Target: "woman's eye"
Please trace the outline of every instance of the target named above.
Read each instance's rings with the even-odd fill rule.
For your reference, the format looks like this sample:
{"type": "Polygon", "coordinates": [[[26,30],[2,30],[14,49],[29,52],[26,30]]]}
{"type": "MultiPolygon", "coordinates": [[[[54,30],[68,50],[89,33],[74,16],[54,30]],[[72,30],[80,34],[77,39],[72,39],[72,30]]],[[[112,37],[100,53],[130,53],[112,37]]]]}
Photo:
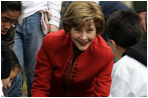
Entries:
{"type": "Polygon", "coordinates": [[[79,29],[75,29],[75,31],[82,31],[79,29]]]}
{"type": "Polygon", "coordinates": [[[90,29],[87,31],[90,32],[94,30],[90,29]]]}

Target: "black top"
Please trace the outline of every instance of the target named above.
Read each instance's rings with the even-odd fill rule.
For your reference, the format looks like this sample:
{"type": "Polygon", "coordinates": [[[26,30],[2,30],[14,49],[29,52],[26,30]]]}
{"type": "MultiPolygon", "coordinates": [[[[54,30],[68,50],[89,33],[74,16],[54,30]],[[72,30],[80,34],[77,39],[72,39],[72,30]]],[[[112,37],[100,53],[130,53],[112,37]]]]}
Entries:
{"type": "Polygon", "coordinates": [[[12,65],[11,58],[11,54],[9,48],[9,47],[5,42],[1,40],[1,79],[5,79],[9,77],[11,70],[11,63],[12,65]]]}
{"type": "Polygon", "coordinates": [[[126,51],[124,52],[122,56],[127,55],[135,59],[143,64],[147,67],[147,41],[143,41],[141,42],[140,42],[126,49],[126,51]]]}

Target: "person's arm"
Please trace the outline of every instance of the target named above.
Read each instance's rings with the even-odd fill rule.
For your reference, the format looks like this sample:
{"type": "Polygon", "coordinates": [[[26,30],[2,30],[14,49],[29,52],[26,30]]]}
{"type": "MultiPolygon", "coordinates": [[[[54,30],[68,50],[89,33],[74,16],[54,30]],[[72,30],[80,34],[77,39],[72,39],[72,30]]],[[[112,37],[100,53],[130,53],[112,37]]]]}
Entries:
{"type": "Polygon", "coordinates": [[[13,50],[9,50],[11,51],[12,62],[12,66],[20,66],[20,71],[22,71],[21,65],[20,65],[17,57],[13,50]]]}
{"type": "Polygon", "coordinates": [[[61,17],[60,13],[61,11],[62,1],[48,1],[48,9],[49,11],[52,16],[49,22],[49,28],[50,32],[55,32],[59,30],[60,17],[61,17]]]}
{"type": "Polygon", "coordinates": [[[49,58],[47,53],[49,53],[49,45],[46,44],[47,40],[46,42],[44,38],[43,41],[43,42],[41,47],[37,54],[36,59],[37,59],[37,63],[35,67],[35,73],[34,80],[32,85],[31,92],[32,97],[46,97],[50,96],[50,90],[52,78],[52,68],[50,64],[49,58]]]}
{"type": "Polygon", "coordinates": [[[139,15],[141,19],[141,22],[140,23],[142,28],[144,32],[147,32],[146,26],[147,22],[147,11],[142,11],[144,12],[139,12],[139,15]]]}
{"type": "Polygon", "coordinates": [[[144,32],[147,32],[146,23],[147,25],[147,1],[133,1],[134,9],[139,15],[141,19],[141,26],[144,32]]]}
{"type": "Polygon", "coordinates": [[[97,96],[101,97],[105,97],[109,96],[111,83],[111,74],[114,61],[113,59],[114,57],[111,53],[111,51],[108,55],[107,53],[108,56],[106,56],[106,61],[104,62],[108,62],[102,69],[98,74],[97,77],[96,82],[95,93],[95,97],[99,97],[97,96]]]}

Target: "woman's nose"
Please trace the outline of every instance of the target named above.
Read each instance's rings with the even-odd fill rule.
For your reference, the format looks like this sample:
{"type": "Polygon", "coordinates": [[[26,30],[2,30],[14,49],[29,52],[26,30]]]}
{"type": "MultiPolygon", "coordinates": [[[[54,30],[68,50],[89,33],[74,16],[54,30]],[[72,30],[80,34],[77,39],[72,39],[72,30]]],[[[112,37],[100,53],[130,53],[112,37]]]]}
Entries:
{"type": "Polygon", "coordinates": [[[81,36],[81,39],[85,40],[86,38],[87,40],[87,33],[85,32],[83,32],[81,36]]]}

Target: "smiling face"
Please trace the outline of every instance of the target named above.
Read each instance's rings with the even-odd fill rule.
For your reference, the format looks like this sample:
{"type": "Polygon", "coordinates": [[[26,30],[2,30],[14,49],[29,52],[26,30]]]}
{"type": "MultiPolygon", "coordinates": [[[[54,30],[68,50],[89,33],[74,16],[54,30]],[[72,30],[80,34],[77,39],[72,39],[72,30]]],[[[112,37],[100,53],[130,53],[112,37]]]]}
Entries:
{"type": "Polygon", "coordinates": [[[16,11],[6,10],[8,11],[1,12],[1,34],[5,35],[7,32],[14,24],[17,20],[20,14],[20,11],[16,11]]]}
{"type": "Polygon", "coordinates": [[[3,87],[4,89],[8,89],[6,88],[11,87],[11,84],[13,80],[17,75],[19,72],[19,68],[18,67],[14,67],[16,68],[12,69],[10,74],[8,78],[6,79],[2,79],[3,87]]]}
{"type": "Polygon", "coordinates": [[[73,26],[70,32],[71,37],[73,42],[77,47],[80,51],[85,51],[92,43],[96,35],[96,29],[94,21],[90,27],[87,26],[87,22],[82,28],[74,28],[73,26]]]}

